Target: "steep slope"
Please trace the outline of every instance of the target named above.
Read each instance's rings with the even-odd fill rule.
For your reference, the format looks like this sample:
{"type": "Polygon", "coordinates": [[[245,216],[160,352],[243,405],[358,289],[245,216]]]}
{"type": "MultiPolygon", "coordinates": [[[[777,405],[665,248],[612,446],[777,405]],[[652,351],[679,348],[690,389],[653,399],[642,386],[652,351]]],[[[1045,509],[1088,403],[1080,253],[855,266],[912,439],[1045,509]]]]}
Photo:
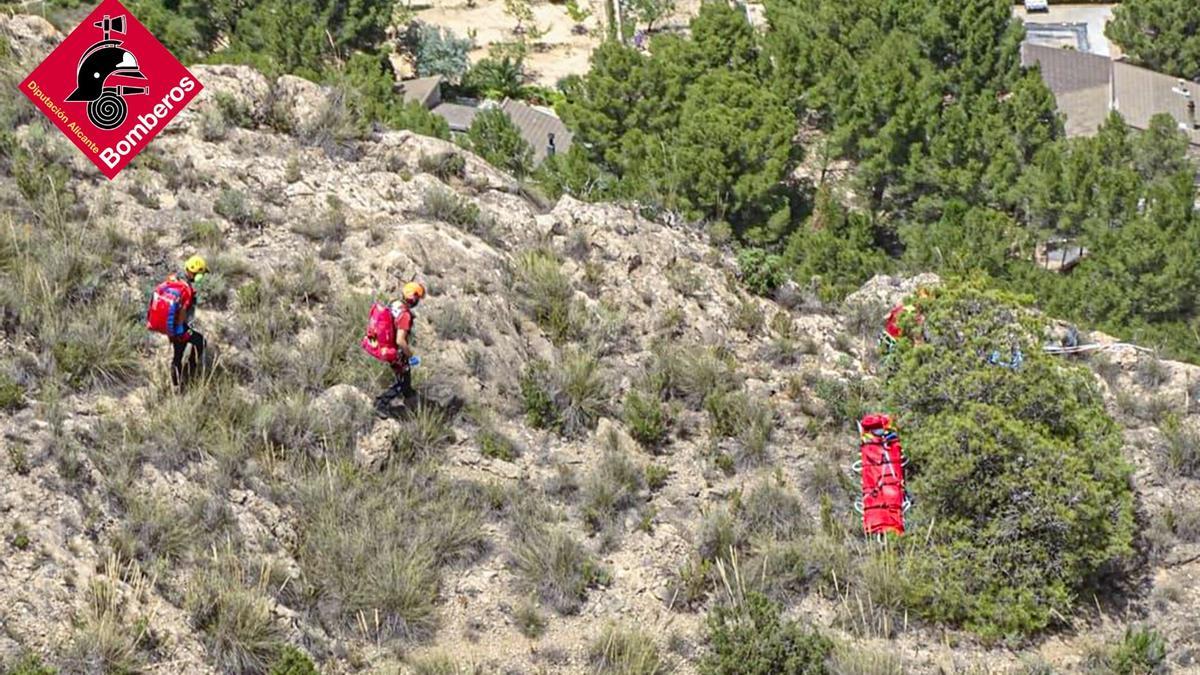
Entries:
{"type": "MultiPolygon", "coordinates": [[[[834,312],[791,285],[770,301],[740,290],[732,257],[695,233],[650,222],[618,206],[563,200],[542,209],[513,181],[455,145],[405,132],[342,134],[344,109],[316,85],[289,76],[272,83],[246,67],[196,66],[206,92],[115,182],[98,181],[84,159],[30,113],[15,134],[20,147],[72,168],[63,190],[30,188],[31,168],[11,161],[0,191],[6,204],[3,370],[22,392],[0,421],[8,451],[1,461],[0,664],[30,649],[69,673],[137,666],[153,672],[257,672],[287,643],[302,647],[327,672],[404,672],[443,657],[490,672],[587,672],[594,644],[610,621],[639,630],[656,642],[670,672],[694,672],[702,646],[703,609],[723,591],[715,571],[697,572],[742,527],[755,493],[781,506],[763,509],[772,526],[819,533],[824,515],[853,529],[853,416],[874,397],[873,339],[888,305],[937,278],[875,279],[834,312]],[[169,392],[166,345],[145,335],[137,321],[146,289],[197,250],[207,255],[215,273],[202,290],[198,327],[213,344],[214,375],[183,397],[169,392]],[[386,369],[357,350],[368,299],[391,297],[414,275],[431,289],[417,319],[418,385],[427,401],[415,414],[376,421],[369,400],[386,385],[386,369]],[[86,310],[59,323],[35,313],[47,297],[86,310]]],[[[980,645],[962,633],[909,623],[856,594],[779,586],[789,610],[854,647],[838,660],[843,673],[873,667],[872,650],[899,652],[906,672],[1008,669],[1036,656],[1065,671],[1080,669],[1088,652],[1118,639],[1126,624],[1144,619],[1165,635],[1180,669],[1193,665],[1200,594],[1191,582],[1200,567],[1200,512],[1197,506],[1196,368],[1118,351],[1093,359],[1112,411],[1123,422],[1146,526],[1144,588],[1021,654],[980,645]],[[1173,411],[1179,427],[1160,427],[1173,411]]],[[[60,37],[34,17],[0,19],[24,68],[60,37]]],[[[834,544],[844,557],[869,545],[853,534],[834,544]]]]}

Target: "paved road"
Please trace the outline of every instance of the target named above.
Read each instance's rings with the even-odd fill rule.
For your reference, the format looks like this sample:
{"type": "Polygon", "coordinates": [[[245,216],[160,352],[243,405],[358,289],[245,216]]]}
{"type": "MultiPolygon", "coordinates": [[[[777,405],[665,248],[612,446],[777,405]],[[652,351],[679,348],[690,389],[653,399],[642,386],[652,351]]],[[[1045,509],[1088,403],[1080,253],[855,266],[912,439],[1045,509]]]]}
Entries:
{"type": "Polygon", "coordinates": [[[1104,27],[1111,18],[1114,5],[1065,5],[1051,4],[1049,12],[1028,14],[1022,5],[1014,6],[1014,15],[1027,23],[1053,23],[1086,24],[1089,47],[1091,52],[1116,58],[1120,55],[1120,49],[1115,45],[1110,44],[1104,34],[1104,27]]]}

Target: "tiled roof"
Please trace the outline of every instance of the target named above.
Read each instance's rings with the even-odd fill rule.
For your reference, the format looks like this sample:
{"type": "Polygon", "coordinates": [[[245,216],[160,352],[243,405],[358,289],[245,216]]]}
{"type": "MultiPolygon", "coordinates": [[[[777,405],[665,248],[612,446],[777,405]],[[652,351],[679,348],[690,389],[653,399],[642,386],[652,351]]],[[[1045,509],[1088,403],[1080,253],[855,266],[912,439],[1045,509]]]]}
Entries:
{"type": "Polygon", "coordinates": [[[500,107],[520,131],[522,136],[533,150],[535,164],[540,164],[547,155],[547,148],[550,133],[554,135],[556,153],[564,153],[569,150],[573,135],[559,118],[553,115],[539,110],[522,102],[506,99],[500,107]]]}
{"type": "Polygon", "coordinates": [[[405,80],[399,83],[400,90],[406,103],[415,101],[429,108],[440,102],[440,86],[443,79],[439,74],[435,76],[405,80]]]}
{"type": "Polygon", "coordinates": [[[1056,94],[1092,89],[1099,87],[1107,87],[1110,82],[1112,61],[1108,57],[1067,49],[1043,46],[1025,42],[1021,48],[1022,65],[1029,67],[1036,65],[1040,66],[1042,77],[1050,89],[1056,94]]]}
{"type": "Polygon", "coordinates": [[[1114,62],[1115,106],[1129,124],[1137,128],[1147,128],[1153,115],[1161,113],[1170,114],[1186,133],[1191,144],[1200,144],[1200,130],[1194,129],[1194,122],[1200,120],[1200,112],[1194,109],[1200,105],[1200,85],[1121,62],[1114,62]],[[1196,102],[1189,116],[1188,101],[1196,102]]]}
{"type": "Polygon", "coordinates": [[[1127,124],[1134,128],[1147,129],[1154,114],[1165,113],[1171,115],[1193,145],[1200,145],[1200,131],[1193,126],[1200,120],[1200,112],[1194,109],[1200,105],[1200,85],[1101,56],[1068,49],[1054,48],[1026,43],[1022,45],[1022,63],[1026,66],[1038,65],[1044,80],[1055,96],[1058,109],[1067,117],[1066,128],[1068,135],[1090,135],[1103,123],[1111,110],[1119,111],[1127,124]],[[1189,101],[1197,102],[1190,110],[1189,101]]]}
{"type": "Polygon", "coordinates": [[[441,103],[432,109],[433,113],[442,117],[447,121],[451,130],[463,132],[469,129],[478,111],[476,107],[450,103],[441,103]]]}

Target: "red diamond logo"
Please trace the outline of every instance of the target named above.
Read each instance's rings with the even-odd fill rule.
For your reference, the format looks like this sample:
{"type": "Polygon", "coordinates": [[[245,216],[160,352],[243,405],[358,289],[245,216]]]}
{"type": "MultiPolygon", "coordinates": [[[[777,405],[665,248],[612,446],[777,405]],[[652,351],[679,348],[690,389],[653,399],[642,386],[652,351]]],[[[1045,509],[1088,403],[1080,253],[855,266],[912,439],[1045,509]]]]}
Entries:
{"type": "Polygon", "coordinates": [[[21,91],[111,180],[202,90],[202,85],[118,0],[104,0],[20,85],[21,91]]]}

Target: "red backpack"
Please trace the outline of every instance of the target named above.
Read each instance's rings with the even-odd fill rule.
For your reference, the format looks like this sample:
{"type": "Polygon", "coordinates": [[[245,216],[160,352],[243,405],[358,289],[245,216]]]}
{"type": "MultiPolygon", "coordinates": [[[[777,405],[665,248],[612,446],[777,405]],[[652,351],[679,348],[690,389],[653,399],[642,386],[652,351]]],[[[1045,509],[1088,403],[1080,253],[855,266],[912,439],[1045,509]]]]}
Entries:
{"type": "Polygon", "coordinates": [[[149,330],[166,335],[173,340],[181,338],[187,333],[186,321],[187,313],[193,300],[193,291],[188,283],[175,279],[168,279],[160,284],[154,289],[147,313],[146,324],[149,330]]]}
{"type": "Polygon", "coordinates": [[[389,306],[376,302],[371,307],[366,334],[361,343],[362,348],[372,357],[386,363],[392,363],[396,361],[398,350],[396,343],[396,331],[394,318],[389,306]]]}

